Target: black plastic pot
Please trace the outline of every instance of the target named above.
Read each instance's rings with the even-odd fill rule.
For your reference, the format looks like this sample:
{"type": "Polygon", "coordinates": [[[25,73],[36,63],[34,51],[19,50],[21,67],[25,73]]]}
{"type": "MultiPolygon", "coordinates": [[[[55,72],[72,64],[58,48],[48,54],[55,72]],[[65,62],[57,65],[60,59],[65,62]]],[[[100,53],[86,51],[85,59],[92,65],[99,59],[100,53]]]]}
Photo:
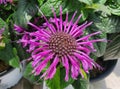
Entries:
{"type": "Polygon", "coordinates": [[[97,74],[97,75],[93,77],[92,75],[91,77],[92,72],[91,74],[92,70],[90,73],[90,82],[93,83],[91,82],[96,82],[101,80],[105,78],[112,72],[116,65],[118,60],[117,59],[113,60],[103,61],[104,60],[100,58],[100,61],[104,62],[103,63],[103,71],[102,72],[97,74]]]}

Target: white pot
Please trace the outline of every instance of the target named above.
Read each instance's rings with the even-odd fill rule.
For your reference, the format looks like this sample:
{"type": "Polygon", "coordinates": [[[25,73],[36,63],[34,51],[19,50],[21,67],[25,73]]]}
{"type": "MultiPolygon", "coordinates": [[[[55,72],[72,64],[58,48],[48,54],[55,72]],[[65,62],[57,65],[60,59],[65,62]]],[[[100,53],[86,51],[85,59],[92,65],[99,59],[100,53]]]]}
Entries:
{"type": "Polygon", "coordinates": [[[18,83],[19,81],[22,77],[24,68],[23,67],[22,65],[20,68],[14,68],[9,71],[5,74],[1,76],[0,77],[0,89],[6,89],[11,87],[18,83]]]}

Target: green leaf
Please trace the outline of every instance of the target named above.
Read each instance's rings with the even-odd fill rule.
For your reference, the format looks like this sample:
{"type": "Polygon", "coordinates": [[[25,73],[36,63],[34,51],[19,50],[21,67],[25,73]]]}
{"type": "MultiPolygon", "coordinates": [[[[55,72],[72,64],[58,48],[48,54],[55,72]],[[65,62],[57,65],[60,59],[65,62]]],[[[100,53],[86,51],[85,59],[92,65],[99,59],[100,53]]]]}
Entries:
{"type": "Polygon", "coordinates": [[[120,16],[120,7],[119,7],[115,9],[114,9],[110,7],[108,8],[110,9],[112,14],[120,16]]]}
{"type": "Polygon", "coordinates": [[[92,5],[87,5],[86,8],[93,9],[96,11],[102,11],[102,13],[109,15],[111,15],[111,10],[107,7],[109,6],[105,6],[104,4],[93,3],[92,5]]]}
{"type": "Polygon", "coordinates": [[[75,89],[88,89],[89,85],[89,80],[84,79],[80,78],[76,80],[75,80],[72,85],[74,88],[75,89]]]}
{"type": "Polygon", "coordinates": [[[98,0],[98,3],[102,4],[106,4],[104,3],[108,0],[98,0]]]}
{"type": "Polygon", "coordinates": [[[3,49],[4,49],[5,45],[5,44],[2,40],[0,43],[0,50],[3,49]]]}
{"type": "Polygon", "coordinates": [[[52,7],[54,7],[54,10],[58,12],[56,13],[59,14],[59,8],[62,3],[62,0],[49,0],[43,4],[40,8],[40,9],[45,16],[52,16],[53,12],[52,14],[52,7]]]}
{"type": "MultiPolygon", "coordinates": [[[[103,56],[105,52],[107,44],[107,42],[97,42],[93,44],[95,45],[94,46],[96,50],[97,51],[92,53],[98,57],[103,56]]],[[[101,32],[103,33],[96,35],[92,37],[91,38],[95,40],[96,39],[105,39],[106,38],[107,39],[106,33],[105,32],[101,32]]],[[[88,28],[89,35],[90,33],[91,35],[91,33],[99,31],[99,29],[93,25],[92,26],[88,28]]]]}
{"type": "Polygon", "coordinates": [[[70,12],[75,12],[77,9],[78,12],[82,11],[80,10],[83,9],[85,5],[84,5],[78,1],[71,0],[67,1],[69,0],[49,0],[45,2],[40,8],[40,9],[43,13],[45,16],[53,16],[52,10],[52,6],[57,14],[58,16],[59,14],[59,7],[62,6],[63,12],[64,15],[68,10],[70,14],[70,12]]]}
{"type": "Polygon", "coordinates": [[[77,0],[88,5],[92,4],[92,0],[77,0]]]}
{"type": "Polygon", "coordinates": [[[112,59],[116,59],[120,58],[120,33],[116,34],[111,34],[109,35],[110,37],[111,38],[109,43],[108,44],[106,51],[104,55],[104,59],[106,60],[110,59],[108,60],[112,59]]]}
{"type": "Polygon", "coordinates": [[[61,88],[60,79],[60,67],[57,67],[56,73],[55,74],[53,78],[49,80],[46,80],[46,82],[47,86],[51,89],[63,89],[61,88]]]}
{"type": "Polygon", "coordinates": [[[8,43],[9,44],[6,44],[5,48],[0,50],[0,59],[8,63],[10,63],[10,65],[14,67],[18,67],[19,65],[18,66],[19,60],[19,58],[18,58],[16,53],[15,55],[12,45],[8,43]],[[15,63],[14,64],[14,62],[15,62],[15,63]]]}
{"type": "MultiPolygon", "coordinates": [[[[92,53],[98,57],[103,56],[106,50],[107,44],[107,42],[98,42],[94,43],[94,45],[96,50],[97,51],[92,53]]],[[[101,33],[103,34],[92,37],[94,39],[102,39],[107,38],[106,35],[106,33],[101,33]]]]}
{"type": "Polygon", "coordinates": [[[81,68],[82,69],[80,69],[84,77],[84,79],[86,79],[87,81],[88,77],[85,71],[81,68]]]}
{"type": "Polygon", "coordinates": [[[106,33],[113,33],[120,32],[120,28],[119,30],[120,24],[120,17],[118,16],[112,16],[104,17],[100,14],[93,14],[90,16],[90,20],[91,20],[95,23],[91,26],[95,29],[96,29],[96,31],[100,30],[106,33]]]}
{"type": "Polygon", "coordinates": [[[31,83],[36,84],[41,84],[43,80],[39,78],[41,77],[40,76],[36,76],[33,74],[32,73],[33,68],[32,67],[32,63],[30,63],[32,62],[28,63],[25,69],[24,74],[23,74],[25,78],[29,80],[31,83]]]}
{"type": "Polygon", "coordinates": [[[14,57],[13,58],[9,60],[9,64],[14,67],[20,67],[20,63],[19,58],[17,55],[17,51],[14,47],[13,50],[14,57]]]}
{"type": "Polygon", "coordinates": [[[65,78],[65,68],[61,68],[60,76],[60,80],[61,88],[63,89],[74,82],[74,79],[70,76],[69,75],[69,79],[66,83],[65,78]]]}
{"type": "Polygon", "coordinates": [[[0,18],[0,29],[5,27],[6,26],[6,22],[4,21],[0,18]]]}
{"type": "Polygon", "coordinates": [[[120,6],[120,0],[117,0],[117,2],[120,6]]]}
{"type": "Polygon", "coordinates": [[[110,9],[112,14],[120,16],[120,0],[107,0],[107,2],[105,3],[109,8],[110,9]]]}
{"type": "Polygon", "coordinates": [[[26,27],[27,23],[32,17],[33,16],[37,13],[36,1],[34,0],[19,0],[18,4],[18,8],[16,12],[14,17],[15,19],[15,23],[22,26],[26,27]]]}
{"type": "Polygon", "coordinates": [[[38,0],[39,4],[39,6],[41,6],[45,0],[38,0]]]}

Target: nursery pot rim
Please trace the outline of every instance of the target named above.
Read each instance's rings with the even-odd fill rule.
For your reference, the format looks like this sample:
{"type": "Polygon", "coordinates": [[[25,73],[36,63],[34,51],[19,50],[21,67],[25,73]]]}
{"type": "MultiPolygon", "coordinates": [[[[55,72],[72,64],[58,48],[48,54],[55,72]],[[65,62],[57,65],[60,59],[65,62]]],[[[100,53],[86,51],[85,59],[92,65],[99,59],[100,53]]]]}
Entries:
{"type": "Polygon", "coordinates": [[[96,77],[92,78],[90,76],[90,81],[91,83],[99,81],[105,78],[109,75],[111,74],[115,67],[118,61],[118,59],[113,59],[115,60],[111,60],[103,61],[106,63],[107,67],[105,71],[104,71],[96,77]]]}
{"type": "Polygon", "coordinates": [[[2,77],[7,74],[14,70],[16,68],[14,68],[10,66],[9,68],[1,72],[0,73],[0,77],[2,77]]]}

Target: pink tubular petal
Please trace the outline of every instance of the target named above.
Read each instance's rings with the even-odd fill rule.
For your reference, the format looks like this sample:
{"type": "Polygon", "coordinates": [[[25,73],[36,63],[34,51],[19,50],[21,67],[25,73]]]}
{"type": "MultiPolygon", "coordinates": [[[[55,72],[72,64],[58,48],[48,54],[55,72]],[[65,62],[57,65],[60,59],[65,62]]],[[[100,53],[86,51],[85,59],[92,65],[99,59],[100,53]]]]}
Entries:
{"type": "Polygon", "coordinates": [[[33,36],[39,38],[44,37],[48,39],[50,37],[45,34],[41,33],[38,31],[37,31],[35,32],[30,33],[30,36],[33,36]]]}
{"type": "Polygon", "coordinates": [[[78,39],[77,41],[85,40],[91,37],[92,36],[96,35],[97,34],[101,34],[101,31],[100,31],[90,34],[78,39]]]}
{"type": "Polygon", "coordinates": [[[78,61],[76,63],[78,64],[79,68],[79,70],[78,70],[80,74],[82,77],[83,78],[84,78],[84,74],[83,76],[81,69],[80,68],[80,64],[81,60],[80,62],[77,58],[76,60],[75,54],[74,56],[71,57],[75,60],[73,61],[78,61]]]}
{"type": "Polygon", "coordinates": [[[78,75],[78,71],[80,70],[80,66],[75,62],[76,61],[72,59],[74,58],[72,58],[68,55],[69,58],[71,62],[72,66],[71,65],[72,78],[75,79],[76,79],[76,78],[78,75]]]}
{"type": "Polygon", "coordinates": [[[79,15],[78,19],[76,21],[73,25],[71,29],[70,34],[74,31],[75,27],[82,16],[82,15],[83,14],[79,15]]]}
{"type": "Polygon", "coordinates": [[[28,24],[38,30],[41,30],[39,27],[30,22],[28,22],[28,24]]]}
{"type": "Polygon", "coordinates": [[[82,46],[79,46],[76,48],[80,51],[82,51],[86,53],[87,54],[88,54],[92,51],[86,47],[82,46]]]}
{"type": "Polygon", "coordinates": [[[68,55],[69,58],[71,62],[74,69],[74,71],[73,70],[71,70],[72,71],[72,77],[75,79],[76,79],[77,76],[79,75],[77,73],[75,74],[75,72],[79,72],[81,74],[82,78],[85,76],[82,73],[80,69],[80,66],[79,63],[76,62],[77,59],[75,57],[72,56],[72,57],[71,57],[68,55]],[[73,73],[74,72],[74,73],[73,73]]]}
{"type": "Polygon", "coordinates": [[[76,57],[82,62],[84,60],[86,60],[91,66],[92,61],[93,62],[91,59],[87,59],[86,57],[81,54],[75,52],[74,55],[76,57]]]}
{"type": "Polygon", "coordinates": [[[62,56],[62,61],[64,68],[65,66],[66,72],[65,81],[68,81],[69,77],[69,66],[68,59],[65,55],[64,58],[62,56]]]}
{"type": "Polygon", "coordinates": [[[43,69],[44,69],[48,62],[49,60],[50,62],[50,60],[53,56],[55,54],[51,54],[47,57],[39,64],[37,65],[39,66],[35,67],[36,73],[38,76],[43,69]]]}
{"type": "Polygon", "coordinates": [[[51,63],[51,67],[48,73],[48,76],[50,79],[53,78],[53,77],[56,72],[56,67],[59,61],[58,57],[56,56],[52,64],[51,63]],[[52,69],[53,67],[53,71],[52,69]],[[51,71],[52,71],[52,72],[51,73],[51,71]]]}
{"type": "Polygon", "coordinates": [[[68,27],[66,31],[68,33],[70,30],[71,25],[72,27],[73,20],[77,12],[78,11],[75,11],[69,23],[68,27]]]}
{"type": "Polygon", "coordinates": [[[25,30],[21,27],[15,24],[14,27],[15,30],[20,33],[24,31],[25,30]]]}
{"type": "Polygon", "coordinates": [[[72,58],[74,57],[72,57],[68,55],[67,55],[70,60],[71,64],[75,67],[77,67],[75,68],[79,70],[80,68],[80,64],[79,66],[77,62],[76,64],[76,61],[72,58]]]}
{"type": "Polygon", "coordinates": [[[67,27],[66,29],[68,22],[68,12],[66,12],[66,19],[64,23],[64,32],[66,32],[66,31],[67,27]]]}
{"type": "Polygon", "coordinates": [[[62,6],[60,6],[60,31],[62,31],[62,23],[63,25],[62,16],[62,6]]]}
{"type": "Polygon", "coordinates": [[[56,30],[53,24],[51,24],[51,28],[52,28],[55,34],[56,30]]]}
{"type": "Polygon", "coordinates": [[[89,66],[87,61],[85,60],[82,61],[83,68],[86,73],[90,73],[89,72],[88,69],[89,71],[89,66]]]}
{"type": "Polygon", "coordinates": [[[92,24],[92,22],[91,22],[87,24],[78,29],[78,31],[71,36],[75,37],[77,36],[84,30],[86,30],[84,29],[92,24]]]}
{"type": "Polygon", "coordinates": [[[80,28],[83,28],[86,24],[87,26],[87,21],[85,22],[81,25],[74,29],[71,33],[71,35],[73,35],[77,32],[78,32],[80,28]]]}
{"type": "Polygon", "coordinates": [[[1,29],[0,30],[0,35],[2,35],[5,29],[3,28],[1,29]]]}
{"type": "Polygon", "coordinates": [[[45,16],[39,8],[39,12],[41,13],[45,20],[49,29],[52,29],[50,31],[54,33],[53,29],[51,28],[50,24],[45,16]]]}
{"type": "Polygon", "coordinates": [[[55,23],[58,31],[59,31],[59,27],[56,14],[53,7],[52,6],[52,11],[55,19],[55,23]]]}
{"type": "Polygon", "coordinates": [[[46,79],[50,79],[53,78],[53,77],[56,72],[56,67],[59,61],[58,57],[56,56],[53,62],[47,70],[41,77],[41,78],[45,76],[47,75],[45,74],[48,74],[46,78],[46,79]]]}
{"type": "Polygon", "coordinates": [[[35,55],[40,52],[41,52],[46,48],[44,47],[40,47],[42,48],[38,48],[33,51],[31,55],[35,55]]]}
{"type": "Polygon", "coordinates": [[[48,30],[47,32],[44,28],[44,30],[40,30],[40,33],[45,35],[49,37],[50,37],[50,34],[48,30]]]}
{"type": "Polygon", "coordinates": [[[71,67],[72,77],[73,79],[77,79],[77,78],[79,74],[78,70],[72,65],[71,67]]]}
{"type": "Polygon", "coordinates": [[[45,56],[45,55],[50,53],[52,51],[50,50],[46,50],[46,51],[39,53],[44,56],[45,56]]]}
{"type": "Polygon", "coordinates": [[[89,56],[82,52],[81,51],[79,55],[79,51],[78,53],[74,53],[74,54],[82,63],[83,60],[87,60],[85,61],[87,62],[90,69],[94,68],[91,66],[95,66],[96,68],[94,60],[89,57],[89,56]]]}
{"type": "Polygon", "coordinates": [[[79,42],[78,45],[85,44],[93,43],[98,42],[107,42],[107,40],[105,39],[98,39],[96,40],[92,40],[85,42],[79,42]]]}
{"type": "Polygon", "coordinates": [[[40,52],[36,54],[32,55],[33,60],[38,60],[43,57],[47,56],[51,51],[49,49],[48,51],[40,52]]]}

